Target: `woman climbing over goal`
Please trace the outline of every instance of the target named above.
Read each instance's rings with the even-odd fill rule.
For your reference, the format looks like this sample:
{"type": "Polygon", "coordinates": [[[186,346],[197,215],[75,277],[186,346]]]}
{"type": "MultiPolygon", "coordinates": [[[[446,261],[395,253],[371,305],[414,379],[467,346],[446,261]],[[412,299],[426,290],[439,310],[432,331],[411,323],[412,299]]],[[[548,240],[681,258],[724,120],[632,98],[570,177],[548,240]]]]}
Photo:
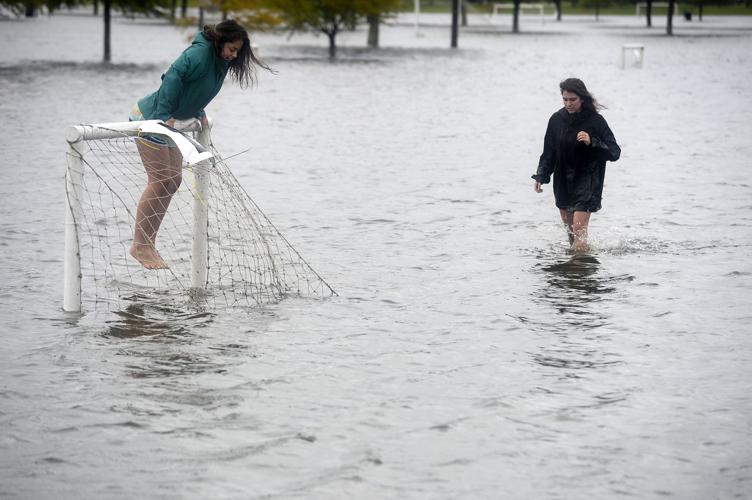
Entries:
{"type": "MultiPolygon", "coordinates": [[[[133,121],[148,120],[161,120],[171,127],[176,120],[199,119],[203,128],[209,125],[204,109],[220,90],[228,72],[243,89],[254,82],[256,65],[269,70],[268,66],[256,58],[252,50],[248,34],[244,28],[234,20],[225,20],[214,26],[205,26],[202,32],[197,33],[192,43],[173,63],[162,77],[162,83],[157,91],[139,100],[133,108],[129,118],[133,121]]],[[[136,139],[136,144],[147,174],[147,185],[137,206],[134,237],[130,252],[146,269],[159,269],[167,267],[155,246],[158,231],[172,198],[182,182],[182,157],[177,147],[163,136],[147,135],[136,139]]]]}

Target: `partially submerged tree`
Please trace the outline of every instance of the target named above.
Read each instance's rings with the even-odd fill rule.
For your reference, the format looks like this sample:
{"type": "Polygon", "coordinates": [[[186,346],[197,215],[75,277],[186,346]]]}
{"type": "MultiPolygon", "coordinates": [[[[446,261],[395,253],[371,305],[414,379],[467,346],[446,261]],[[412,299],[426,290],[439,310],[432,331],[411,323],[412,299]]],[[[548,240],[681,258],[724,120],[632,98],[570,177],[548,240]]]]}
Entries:
{"type": "Polygon", "coordinates": [[[652,27],[652,14],[653,0],[645,0],[646,14],[646,25],[648,28],[652,27]]]}
{"type": "Polygon", "coordinates": [[[390,15],[399,11],[402,5],[402,0],[361,0],[361,8],[369,27],[368,32],[367,45],[370,47],[379,47],[379,28],[381,23],[390,15]]]}
{"type": "Polygon", "coordinates": [[[269,6],[278,11],[286,27],[292,32],[313,30],[324,33],[328,37],[329,43],[329,54],[331,58],[336,57],[336,37],[343,29],[354,29],[361,14],[358,8],[360,2],[356,0],[266,0],[269,6]]]}
{"type": "Polygon", "coordinates": [[[600,9],[610,6],[610,0],[582,0],[581,5],[587,8],[594,8],[596,21],[598,21],[600,16],[600,9]]]}
{"type": "Polygon", "coordinates": [[[23,15],[26,17],[32,17],[36,16],[40,8],[45,7],[51,13],[60,8],[64,7],[72,7],[79,3],[77,0],[0,0],[0,5],[4,6],[17,15],[23,15]]]}
{"type": "MultiPolygon", "coordinates": [[[[264,4],[277,12],[287,29],[293,32],[298,31],[315,31],[324,33],[328,37],[329,45],[329,54],[331,58],[336,57],[336,37],[341,31],[355,28],[360,19],[367,18],[372,23],[380,23],[385,15],[397,9],[401,3],[399,0],[264,0],[264,4]]],[[[376,34],[375,42],[378,43],[376,34]]]]}
{"type": "Polygon", "coordinates": [[[103,6],[104,38],[104,53],[103,60],[108,64],[111,60],[111,11],[113,7],[117,8],[124,13],[139,13],[147,15],[161,16],[161,12],[156,8],[163,5],[163,2],[159,0],[102,0],[103,6]]]}
{"type": "Polygon", "coordinates": [[[673,16],[676,2],[673,0],[668,0],[667,23],[666,34],[670,36],[673,35],[673,16]]]}

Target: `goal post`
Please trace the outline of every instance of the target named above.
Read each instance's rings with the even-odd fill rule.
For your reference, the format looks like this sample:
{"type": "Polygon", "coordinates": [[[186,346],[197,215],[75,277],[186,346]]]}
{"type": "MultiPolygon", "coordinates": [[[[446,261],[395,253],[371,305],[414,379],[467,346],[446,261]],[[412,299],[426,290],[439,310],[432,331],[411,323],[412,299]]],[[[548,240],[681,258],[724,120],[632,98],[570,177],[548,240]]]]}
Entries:
{"type": "MultiPolygon", "coordinates": [[[[67,150],[64,276],[63,310],[79,313],[92,295],[95,299],[94,306],[120,304],[124,301],[142,300],[221,307],[251,307],[278,301],[287,296],[327,297],[337,294],[289,242],[243,188],[211,141],[211,126],[203,130],[198,120],[176,123],[174,128],[194,135],[192,147],[187,136],[166,129],[157,121],[110,123],[71,126],[66,130],[67,150]],[[181,153],[182,161],[179,175],[168,169],[171,194],[153,192],[153,198],[141,200],[148,182],[141,154],[146,143],[136,144],[135,137],[140,135],[167,135],[181,153]],[[168,267],[155,270],[146,269],[130,255],[138,206],[142,201],[161,211],[158,234],[153,243],[168,267]]],[[[170,162],[178,159],[170,154],[170,162]]]]}
{"type": "MultiPolygon", "coordinates": [[[[66,173],[66,199],[64,270],[64,287],[63,310],[69,312],[81,312],[81,284],[82,280],[80,247],[77,221],[82,219],[81,201],[84,170],[84,152],[82,148],[82,141],[115,139],[125,137],[137,137],[142,121],[73,125],[66,130],[66,139],[68,143],[68,163],[66,173]]],[[[191,270],[191,288],[203,289],[207,279],[207,237],[208,209],[208,178],[211,160],[204,160],[193,166],[194,179],[193,224],[191,270]]],[[[183,132],[192,132],[200,144],[208,149],[211,143],[211,119],[207,128],[203,128],[197,119],[183,122],[176,122],[175,127],[183,132]]]]}

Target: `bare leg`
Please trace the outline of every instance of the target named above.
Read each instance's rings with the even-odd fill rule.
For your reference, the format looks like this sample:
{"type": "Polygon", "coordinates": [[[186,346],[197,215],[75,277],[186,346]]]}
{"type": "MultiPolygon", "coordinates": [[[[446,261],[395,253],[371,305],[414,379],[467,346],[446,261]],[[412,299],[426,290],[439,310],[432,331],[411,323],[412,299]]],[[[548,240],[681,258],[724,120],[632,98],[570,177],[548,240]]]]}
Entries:
{"type": "Polygon", "coordinates": [[[560,215],[563,223],[565,224],[570,245],[570,246],[574,244],[575,239],[573,227],[573,212],[569,212],[568,210],[564,209],[560,209],[560,215]]]}
{"type": "Polygon", "coordinates": [[[171,148],[138,138],[136,143],[147,174],[147,185],[137,206],[134,239],[130,251],[131,255],[147,269],[160,269],[168,267],[157,251],[155,245],[158,230],[173,196],[181,184],[182,178],[182,158],[177,148],[171,148]]]}
{"type": "Polygon", "coordinates": [[[573,215],[573,224],[572,224],[574,239],[573,251],[577,254],[586,252],[589,250],[588,239],[588,226],[591,213],[583,211],[575,211],[573,215]]]}

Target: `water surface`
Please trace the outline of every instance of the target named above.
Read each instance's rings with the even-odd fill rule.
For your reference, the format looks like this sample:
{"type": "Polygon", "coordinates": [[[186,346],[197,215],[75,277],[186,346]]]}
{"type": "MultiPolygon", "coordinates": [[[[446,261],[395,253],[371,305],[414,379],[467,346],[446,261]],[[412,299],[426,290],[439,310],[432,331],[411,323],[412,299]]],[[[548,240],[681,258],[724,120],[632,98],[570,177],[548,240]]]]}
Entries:
{"type": "Polygon", "coordinates": [[[459,51],[448,51],[449,31],[437,21],[416,35],[408,17],[382,31],[382,50],[364,50],[365,31],[342,34],[340,61],[328,62],[323,37],[256,35],[254,41],[277,75],[262,73],[253,91],[227,85],[208,110],[215,120],[214,143],[225,156],[251,150],[228,161],[245,189],[340,296],[325,300],[293,299],[254,310],[200,311],[170,307],[147,294],[113,310],[88,309],[83,316],[62,313],[65,127],[74,123],[122,121],[134,100],[155,89],[162,72],[191,36],[158,23],[115,19],[112,65],[100,65],[100,21],[84,16],[60,16],[0,22],[0,114],[4,120],[0,220],[0,305],[5,345],[0,354],[0,496],[8,498],[681,498],[744,498],[752,488],[750,365],[751,358],[752,184],[746,179],[752,155],[752,61],[748,19],[707,18],[702,24],[678,21],[676,38],[661,37],[630,18],[576,19],[527,26],[527,33],[514,37],[481,23],[462,32],[459,51]],[[536,196],[531,182],[548,118],[560,105],[557,82],[575,74],[609,107],[603,112],[623,149],[622,159],[608,166],[603,210],[592,218],[593,252],[578,259],[568,254],[550,189],[536,196]],[[617,64],[622,43],[645,42],[645,67],[620,70],[617,64]]]}

